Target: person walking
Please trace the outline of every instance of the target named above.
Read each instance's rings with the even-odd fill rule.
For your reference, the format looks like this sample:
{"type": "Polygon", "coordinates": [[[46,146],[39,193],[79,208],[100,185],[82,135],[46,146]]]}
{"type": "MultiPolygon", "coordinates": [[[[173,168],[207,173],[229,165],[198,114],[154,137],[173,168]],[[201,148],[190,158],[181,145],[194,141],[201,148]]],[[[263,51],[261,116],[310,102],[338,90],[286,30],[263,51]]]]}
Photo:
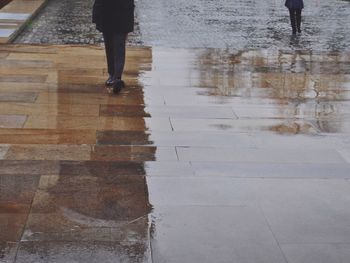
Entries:
{"type": "Polygon", "coordinates": [[[96,29],[103,33],[103,37],[105,45],[105,49],[109,76],[105,84],[113,88],[113,93],[119,93],[125,85],[124,81],[122,79],[125,63],[126,49],[126,42],[128,34],[134,30],[134,0],[95,0],[93,8],[92,22],[96,24],[96,29]]]}
{"type": "Polygon", "coordinates": [[[304,5],[303,0],[286,0],[285,5],[289,10],[290,18],[292,28],[292,32],[294,36],[297,32],[300,33],[301,33],[301,16],[302,10],[304,7],[304,5]]]}

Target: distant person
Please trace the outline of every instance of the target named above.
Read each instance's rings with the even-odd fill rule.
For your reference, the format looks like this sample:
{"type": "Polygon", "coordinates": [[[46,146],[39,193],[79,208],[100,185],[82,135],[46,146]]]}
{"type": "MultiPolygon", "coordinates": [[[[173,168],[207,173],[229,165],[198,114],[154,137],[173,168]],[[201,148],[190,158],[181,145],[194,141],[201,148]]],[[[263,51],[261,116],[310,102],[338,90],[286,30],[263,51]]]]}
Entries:
{"type": "Polygon", "coordinates": [[[286,0],[285,5],[289,10],[290,15],[290,19],[292,28],[292,32],[294,36],[297,32],[300,33],[301,33],[301,16],[302,10],[304,7],[304,5],[303,0],[286,0]]]}
{"type": "Polygon", "coordinates": [[[134,30],[134,0],[95,0],[93,8],[93,17],[92,21],[96,24],[96,29],[103,33],[107,62],[109,76],[105,84],[112,87],[114,93],[119,93],[120,91],[125,85],[122,79],[125,63],[127,34],[134,30]]]}

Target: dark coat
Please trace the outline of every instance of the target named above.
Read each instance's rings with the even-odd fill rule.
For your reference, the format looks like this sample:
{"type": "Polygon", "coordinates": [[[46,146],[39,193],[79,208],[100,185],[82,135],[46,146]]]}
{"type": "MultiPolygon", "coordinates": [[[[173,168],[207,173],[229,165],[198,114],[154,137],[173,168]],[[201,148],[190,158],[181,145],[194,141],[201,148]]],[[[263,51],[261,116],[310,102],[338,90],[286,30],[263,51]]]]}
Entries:
{"type": "Polygon", "coordinates": [[[134,31],[134,0],[95,0],[93,8],[93,12],[92,21],[96,24],[96,28],[100,31],[103,32],[124,33],[128,33],[134,31]]]}
{"type": "Polygon", "coordinates": [[[292,9],[303,9],[304,7],[304,5],[303,0],[286,0],[285,5],[287,8],[292,9]]]}

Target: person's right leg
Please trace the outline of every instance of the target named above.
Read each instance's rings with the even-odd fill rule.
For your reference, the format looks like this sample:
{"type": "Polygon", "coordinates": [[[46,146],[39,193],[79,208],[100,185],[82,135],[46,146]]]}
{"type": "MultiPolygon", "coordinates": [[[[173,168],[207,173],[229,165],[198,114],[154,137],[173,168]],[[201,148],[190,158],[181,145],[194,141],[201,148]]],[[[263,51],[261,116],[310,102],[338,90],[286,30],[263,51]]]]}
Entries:
{"type": "Polygon", "coordinates": [[[124,83],[122,80],[122,75],[124,70],[126,57],[126,44],[127,34],[125,33],[123,34],[114,34],[113,36],[114,60],[114,71],[113,80],[115,80],[115,82],[113,88],[114,93],[119,93],[122,88],[124,87],[124,83]]]}
{"type": "Polygon", "coordinates": [[[296,10],[294,9],[289,9],[290,19],[291,24],[292,28],[293,35],[294,33],[295,35],[297,30],[296,19],[296,10]]]}
{"type": "Polygon", "coordinates": [[[124,69],[126,57],[126,42],[127,36],[126,32],[121,34],[114,34],[113,36],[114,62],[114,73],[113,78],[117,80],[122,78],[122,76],[124,69]]]}

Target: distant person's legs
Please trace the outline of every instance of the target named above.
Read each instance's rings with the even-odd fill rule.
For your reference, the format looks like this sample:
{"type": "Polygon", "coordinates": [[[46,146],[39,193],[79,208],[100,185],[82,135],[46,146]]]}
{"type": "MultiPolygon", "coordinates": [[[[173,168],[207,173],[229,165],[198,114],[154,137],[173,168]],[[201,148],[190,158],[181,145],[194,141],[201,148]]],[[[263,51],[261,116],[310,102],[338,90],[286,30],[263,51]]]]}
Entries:
{"type": "Polygon", "coordinates": [[[296,19],[297,29],[298,33],[301,33],[301,17],[302,9],[297,9],[296,12],[296,19]]]}
{"type": "Polygon", "coordinates": [[[106,54],[109,77],[105,84],[108,86],[113,86],[116,82],[121,81],[122,75],[124,70],[125,62],[126,48],[126,44],[127,34],[118,34],[110,32],[104,32],[103,35],[105,44],[105,48],[106,54]]]}
{"type": "Polygon", "coordinates": [[[296,9],[289,9],[290,19],[292,29],[292,33],[295,34],[296,34],[297,30],[297,24],[296,13],[296,9]]]}

